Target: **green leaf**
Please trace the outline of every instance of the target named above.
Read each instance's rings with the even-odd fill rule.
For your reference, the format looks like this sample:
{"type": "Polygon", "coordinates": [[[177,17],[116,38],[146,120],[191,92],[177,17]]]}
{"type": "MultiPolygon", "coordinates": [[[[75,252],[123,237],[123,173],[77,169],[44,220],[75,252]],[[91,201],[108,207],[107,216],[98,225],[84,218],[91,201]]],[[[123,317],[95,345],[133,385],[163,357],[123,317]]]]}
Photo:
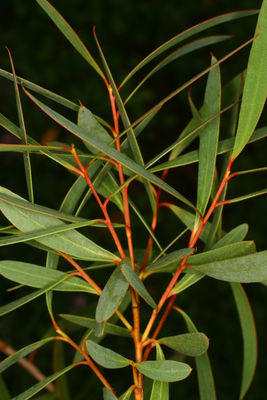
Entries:
{"type": "Polygon", "coordinates": [[[204,277],[205,275],[199,272],[196,273],[188,274],[187,274],[181,279],[178,282],[174,287],[171,292],[171,295],[175,295],[179,293],[180,293],[196,283],[204,277]]]}
{"type": "Polygon", "coordinates": [[[37,265],[34,264],[8,260],[2,260],[0,263],[0,274],[6,278],[15,282],[28,286],[38,288],[45,288],[45,287],[62,280],[54,289],[58,291],[84,292],[89,293],[96,294],[95,289],[82,279],[77,277],[68,277],[68,274],[57,270],[54,270],[37,265]],[[67,281],[63,281],[65,279],[67,281]]]}
{"type": "Polygon", "coordinates": [[[0,377],[0,386],[1,400],[10,400],[11,398],[6,385],[4,380],[1,374],[0,377]]]}
{"type": "MultiPolygon", "coordinates": [[[[209,358],[207,353],[202,355],[195,358],[197,372],[199,388],[200,400],[216,400],[216,394],[213,376],[209,358]]],[[[185,312],[180,309],[176,310],[181,314],[185,321],[189,332],[193,333],[198,331],[194,324],[190,318],[185,312]]]]}
{"type": "MultiPolygon", "coordinates": [[[[173,158],[168,161],[149,169],[149,171],[153,173],[165,170],[167,168],[174,168],[195,163],[199,161],[199,154],[198,150],[195,150],[179,156],[175,158],[173,158]]],[[[230,138],[220,141],[218,144],[217,154],[223,154],[228,152],[232,150],[234,145],[234,138],[230,138]]],[[[250,139],[248,143],[252,143],[259,140],[264,139],[267,135],[267,127],[263,127],[256,130],[250,139]]]]}
{"type": "Polygon", "coordinates": [[[96,322],[102,322],[108,320],[116,311],[121,303],[128,289],[128,283],[123,276],[121,272],[119,267],[115,267],[115,268],[106,284],[98,301],[96,309],[96,322]]]}
{"type": "MultiPolygon", "coordinates": [[[[47,237],[37,239],[38,242],[47,246],[61,251],[70,255],[81,259],[94,261],[99,260],[115,261],[118,257],[97,245],[89,239],[78,232],[74,230],[55,234],[47,237]]],[[[55,227],[62,224],[58,219],[45,215],[28,211],[25,209],[19,208],[1,199],[1,193],[7,194],[19,200],[24,200],[7,189],[0,188],[0,209],[7,219],[19,229],[23,232],[27,232],[38,231],[42,229],[55,227]]],[[[25,200],[25,206],[29,204],[25,200]]]]}
{"type": "Polygon", "coordinates": [[[241,224],[225,234],[219,241],[214,244],[212,248],[214,249],[222,247],[227,245],[230,244],[241,241],[244,239],[247,234],[248,230],[248,225],[246,224],[241,224]]]}
{"type": "MultiPolygon", "coordinates": [[[[18,87],[17,79],[14,66],[13,63],[12,57],[10,52],[8,49],[8,52],[12,69],[12,71],[14,79],[14,83],[16,102],[19,121],[20,128],[22,129],[23,133],[23,139],[22,137],[23,144],[27,145],[28,141],[26,129],[24,119],[22,107],[19,90],[18,87]]],[[[34,201],[33,186],[32,177],[32,173],[31,166],[30,155],[29,151],[27,151],[23,153],[24,165],[27,187],[28,191],[29,199],[33,204],[34,201]]]]}
{"type": "MultiPolygon", "coordinates": [[[[57,341],[55,342],[54,353],[54,360],[55,370],[62,370],[65,366],[64,351],[64,347],[63,342],[57,341]]],[[[68,381],[66,375],[61,375],[63,376],[59,377],[56,383],[57,387],[57,393],[58,397],[65,400],[69,400],[71,399],[68,385],[68,381]]]]}
{"type": "Polygon", "coordinates": [[[231,286],[233,293],[239,317],[241,326],[243,339],[243,363],[242,382],[241,386],[240,399],[243,399],[252,382],[256,367],[257,361],[257,339],[256,328],[253,313],[247,297],[245,292],[241,284],[237,283],[231,283],[231,286]]]}
{"type": "Polygon", "coordinates": [[[143,274],[147,276],[153,273],[165,272],[169,272],[174,270],[178,268],[179,264],[180,261],[186,256],[192,253],[194,249],[184,248],[186,249],[181,249],[170,253],[163,256],[158,260],[155,262],[150,263],[152,264],[148,264],[143,274]]]}
{"type": "Polygon", "coordinates": [[[38,341],[31,344],[17,351],[13,354],[9,356],[2,361],[0,363],[0,373],[1,373],[14,364],[19,360],[24,357],[28,355],[32,352],[49,342],[50,342],[55,339],[53,337],[49,337],[38,341]]]}
{"type": "Polygon", "coordinates": [[[255,32],[256,37],[254,41],[250,52],[244,88],[238,123],[235,143],[232,156],[234,160],[241,152],[249,140],[255,129],[263,109],[267,95],[267,49],[266,45],[267,37],[267,1],[263,0],[255,32]]]}
{"type": "Polygon", "coordinates": [[[47,377],[40,382],[39,382],[22,393],[12,398],[12,400],[27,400],[31,398],[36,394],[38,393],[50,383],[54,381],[72,369],[77,365],[73,364],[61,370],[56,372],[48,377],[47,377]]]}
{"type": "Polygon", "coordinates": [[[120,163],[139,176],[149,181],[159,187],[163,190],[169,193],[192,208],[195,209],[193,205],[178,192],[170,186],[156,176],[148,172],[143,166],[139,165],[132,160],[128,157],[111,147],[99,140],[86,134],[82,129],[66,118],[50,108],[43,103],[38,100],[28,92],[25,91],[30,99],[40,108],[48,115],[54,120],[66,129],[84,141],[87,141],[88,143],[99,151],[102,152],[116,161],[120,163]]]}
{"type": "Polygon", "coordinates": [[[38,4],[39,4],[52,20],[58,28],[67,39],[72,45],[80,54],[95,70],[103,79],[104,77],[103,73],[84,44],[81,40],[76,33],[67,22],[49,2],[45,0],[36,0],[38,4]]]}
{"type": "Polygon", "coordinates": [[[154,309],[156,309],[157,305],[147,290],[145,286],[131,266],[130,260],[128,259],[127,259],[122,261],[121,265],[121,269],[123,274],[128,282],[132,287],[146,302],[149,305],[154,309]]]}
{"type": "Polygon", "coordinates": [[[232,282],[250,283],[251,282],[261,282],[267,280],[267,250],[260,252],[240,257],[233,258],[216,262],[192,266],[192,269],[196,270],[205,274],[213,278],[225,281],[232,282]]]}
{"type": "Polygon", "coordinates": [[[166,337],[158,339],[158,342],[180,353],[188,356],[195,357],[201,355],[206,352],[209,346],[209,341],[207,337],[204,333],[194,332],[196,333],[190,333],[182,334],[174,336],[166,337]]]}
{"type": "MultiPolygon", "coordinates": [[[[150,400],[169,400],[169,386],[168,382],[166,382],[154,380],[151,393],[150,400]]],[[[165,360],[164,354],[159,344],[157,342],[156,345],[156,359],[159,360],[165,360]]]]}
{"type": "Polygon", "coordinates": [[[111,391],[106,388],[103,388],[103,400],[117,400],[117,396],[116,398],[115,396],[111,391]]]}
{"type": "Polygon", "coordinates": [[[170,360],[158,360],[156,361],[144,361],[138,364],[136,364],[136,368],[143,374],[149,378],[155,380],[166,382],[174,382],[182,380],[188,377],[191,372],[191,367],[187,364],[181,362],[170,360]]]}
{"type": "MultiPolygon", "coordinates": [[[[220,69],[218,65],[210,71],[207,82],[203,109],[201,113],[201,119],[205,120],[218,113],[218,118],[212,120],[204,129],[200,130],[199,135],[200,142],[199,147],[199,161],[198,180],[197,203],[197,207],[202,215],[204,215],[211,193],[213,179],[214,179],[215,166],[220,125],[220,118],[219,114],[221,106],[221,86],[220,69]]],[[[216,64],[217,60],[213,55],[211,65],[216,64]]]]}
{"type": "Polygon", "coordinates": [[[111,350],[105,347],[101,346],[90,340],[87,340],[86,343],[87,349],[89,354],[93,359],[96,362],[100,365],[106,368],[111,369],[123,368],[129,366],[130,360],[111,350]]]}
{"type": "Polygon", "coordinates": [[[246,200],[263,195],[266,195],[267,193],[267,188],[251,193],[245,195],[230,199],[227,199],[227,204],[237,203],[238,202],[246,200]]]}
{"type": "MultiPolygon", "coordinates": [[[[93,329],[94,327],[95,321],[96,320],[91,318],[74,315],[68,314],[59,314],[61,318],[83,327],[93,329]]],[[[112,324],[113,323],[106,322],[105,325],[105,333],[117,336],[124,337],[131,337],[130,333],[126,328],[112,324]]]]}
{"type": "Polygon", "coordinates": [[[133,387],[130,387],[126,392],[119,397],[119,400],[130,400],[132,396],[133,392],[133,387]]]}
{"type": "Polygon", "coordinates": [[[220,24],[234,20],[256,14],[258,12],[254,10],[248,11],[242,11],[234,12],[215,17],[205,21],[190,28],[180,33],[161,45],[151,53],[134,68],[127,76],[123,81],[120,86],[121,87],[138,71],[146,65],[165,51],[183,41],[207,29],[211,28],[220,24]]]}

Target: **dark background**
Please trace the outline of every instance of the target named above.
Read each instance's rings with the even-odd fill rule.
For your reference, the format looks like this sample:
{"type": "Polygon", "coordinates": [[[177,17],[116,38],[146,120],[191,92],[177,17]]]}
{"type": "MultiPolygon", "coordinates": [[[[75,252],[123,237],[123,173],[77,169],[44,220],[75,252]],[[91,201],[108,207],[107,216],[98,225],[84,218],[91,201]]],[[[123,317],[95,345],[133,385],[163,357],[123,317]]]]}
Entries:
{"type": "MultiPolygon", "coordinates": [[[[259,8],[261,1],[252,0],[231,2],[211,0],[164,1],[82,0],[70,0],[65,2],[53,1],[53,5],[58,9],[77,32],[95,57],[99,60],[92,32],[94,25],[115,79],[119,83],[132,68],[153,49],[179,32],[210,17],[240,9],[259,8]]],[[[95,113],[111,122],[110,108],[103,83],[91,68],[69,44],[38,5],[32,0],[10,0],[1,4],[0,67],[11,71],[5,45],[11,50],[17,74],[75,101],[80,100],[95,113]]],[[[211,338],[211,357],[219,399],[237,399],[242,364],[242,344],[237,317],[228,285],[211,281],[205,286],[193,287],[187,291],[181,301],[199,328],[211,338]]],[[[146,84],[128,108],[130,117],[135,120],[175,88],[209,65],[210,50],[219,58],[253,35],[257,17],[249,17],[219,26],[207,33],[234,34],[233,40],[204,49],[183,58],[169,66],[146,84]]],[[[146,161],[174,140],[191,117],[186,91],[170,102],[140,138],[140,144],[146,161]]],[[[42,300],[19,310],[0,321],[1,339],[18,348],[40,338],[50,324],[42,300]]],[[[36,202],[51,207],[58,208],[74,178],[45,158],[33,157],[34,179],[36,202]]],[[[228,230],[245,221],[250,225],[248,239],[255,239],[258,251],[266,248],[266,199],[259,198],[229,207],[225,212],[225,229],[228,230]]],[[[246,399],[260,400],[265,398],[266,362],[265,358],[267,317],[265,312],[266,294],[265,288],[260,285],[245,285],[255,313],[259,337],[259,361],[256,377],[246,399]]],[[[72,138],[42,114],[23,96],[23,106],[27,129],[30,135],[43,142],[49,139],[72,143],[72,138]]],[[[1,153],[0,166],[0,184],[22,195],[26,195],[23,164],[20,156],[1,153]]],[[[100,399],[99,389],[92,395],[96,382],[85,370],[80,373],[76,371],[69,374],[73,399],[100,399]]],[[[263,166],[266,159],[266,141],[248,146],[237,162],[236,169],[253,168],[263,166]]],[[[0,112],[17,124],[16,104],[12,84],[0,77],[0,112]]],[[[170,183],[178,182],[177,189],[194,199],[196,186],[197,170],[192,167],[184,170],[180,175],[170,174],[170,183]]],[[[4,374],[11,392],[14,395],[26,389],[33,382],[20,367],[13,367],[4,374]]],[[[264,176],[250,176],[231,183],[229,197],[264,188],[264,176]]],[[[248,47],[222,66],[222,80],[223,84],[245,68],[249,51],[248,47]]],[[[44,262],[44,256],[23,245],[13,248],[1,249],[2,258],[26,259],[33,262],[44,262]]],[[[171,398],[198,399],[194,373],[189,380],[172,386],[175,391],[171,398]]],[[[177,228],[168,214],[163,212],[159,236],[166,245],[177,232],[177,228]]],[[[58,295],[59,311],[77,312],[85,299],[78,297],[65,299],[58,295]]],[[[204,78],[193,87],[192,95],[197,106],[201,106],[206,79],[204,78]]],[[[41,349],[38,360],[47,374],[51,373],[50,353],[41,349]]],[[[173,335],[183,328],[182,322],[171,316],[173,335]]],[[[122,95],[127,95],[142,76],[142,72],[130,82],[122,95]]],[[[2,128],[0,134],[3,142],[9,142],[13,139],[2,128]]],[[[116,370],[112,375],[115,387],[119,385],[118,376],[116,370]]],[[[143,197],[137,199],[141,208],[147,209],[143,197]]],[[[63,110],[66,116],[75,120],[75,113],[63,110]]],[[[0,302],[10,301],[10,295],[2,294],[0,302]]],[[[144,239],[140,237],[135,244],[140,247],[144,239]]],[[[0,281],[4,288],[10,286],[6,281],[0,281]]],[[[122,389],[126,388],[125,383],[121,382],[122,389]]],[[[128,346],[122,341],[121,346],[128,346]]]]}

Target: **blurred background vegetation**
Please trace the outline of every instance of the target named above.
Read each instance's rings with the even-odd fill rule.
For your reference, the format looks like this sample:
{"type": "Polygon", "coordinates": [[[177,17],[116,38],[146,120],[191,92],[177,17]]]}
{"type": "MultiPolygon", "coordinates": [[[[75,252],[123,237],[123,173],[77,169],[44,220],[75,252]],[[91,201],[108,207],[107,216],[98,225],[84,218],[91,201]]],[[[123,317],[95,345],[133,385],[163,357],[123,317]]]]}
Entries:
{"type": "MultiPolygon", "coordinates": [[[[94,25],[115,79],[119,83],[132,68],[153,49],[179,32],[210,17],[230,11],[260,7],[261,0],[237,0],[233,2],[218,0],[159,1],[107,0],[69,0],[65,2],[53,1],[53,5],[58,9],[77,32],[93,54],[98,57],[92,33],[94,25]]],[[[50,89],[76,102],[80,101],[98,115],[111,121],[110,109],[105,88],[101,80],[65,39],[37,4],[32,0],[11,0],[1,3],[0,68],[11,70],[5,46],[10,49],[18,75],[50,89]]],[[[226,284],[210,281],[207,286],[197,285],[187,291],[180,301],[200,329],[211,338],[211,357],[219,399],[236,400],[240,381],[242,356],[242,343],[239,325],[230,290],[226,284]]],[[[210,31],[215,34],[234,34],[233,39],[189,55],[170,65],[146,84],[129,105],[129,116],[135,120],[175,88],[209,65],[210,59],[210,50],[219,58],[253,35],[257,17],[251,17],[221,25],[210,31]]],[[[139,141],[147,161],[176,138],[191,117],[186,91],[169,103],[145,132],[139,141]]],[[[18,348],[40,338],[50,325],[43,299],[0,320],[1,339],[18,348]]],[[[73,180],[73,176],[43,157],[32,157],[36,202],[51,207],[58,208],[73,180]]],[[[265,305],[267,297],[266,289],[260,285],[245,285],[255,314],[259,337],[259,363],[255,380],[246,399],[260,400],[265,398],[267,336],[265,335],[267,324],[265,305]]],[[[255,240],[258,250],[266,249],[266,198],[257,198],[225,209],[225,229],[229,230],[240,223],[247,222],[250,226],[248,238],[255,240]]],[[[42,115],[23,95],[23,106],[28,133],[43,144],[53,140],[72,143],[73,139],[59,127],[42,115]]],[[[26,192],[22,156],[1,152],[0,166],[1,170],[0,184],[24,196],[26,192]]],[[[72,400],[101,399],[95,378],[85,369],[69,374],[72,400]]],[[[196,189],[197,171],[196,166],[183,169],[178,176],[176,170],[170,174],[170,182],[175,183],[181,192],[194,199],[196,189]]],[[[237,162],[236,169],[263,166],[266,159],[266,144],[260,142],[249,146],[237,162]]],[[[15,98],[12,83],[0,77],[0,112],[17,124],[15,98]]],[[[32,384],[33,380],[21,367],[13,367],[4,374],[11,394],[15,395],[32,384]]],[[[65,297],[56,296],[58,312],[79,312],[88,313],[92,305],[83,296],[65,297]]],[[[249,48],[246,48],[222,65],[222,83],[226,83],[246,66],[249,48]]],[[[26,259],[33,262],[44,263],[44,256],[25,245],[1,249],[1,258],[26,259]]],[[[264,176],[248,177],[231,182],[229,197],[260,189],[264,186],[264,176]]],[[[173,386],[172,399],[198,399],[196,388],[196,377],[194,373],[190,379],[173,386]]],[[[158,236],[166,244],[176,235],[180,227],[173,223],[173,218],[165,210],[160,218],[158,236]]],[[[192,95],[197,107],[202,104],[206,78],[193,86],[192,95]]],[[[51,373],[51,364],[48,351],[40,350],[36,360],[47,374],[51,373]]],[[[1,304],[11,300],[11,295],[4,292],[11,284],[1,279],[1,304]]],[[[173,334],[184,328],[182,322],[171,316],[173,334]]],[[[113,384],[125,389],[121,373],[112,374],[113,384]]],[[[0,132],[1,142],[11,143],[14,139],[1,128],[0,132]]],[[[138,204],[149,212],[143,192],[139,192],[138,204]]],[[[126,96],[143,75],[132,80],[123,92],[126,96]]],[[[137,233],[136,246],[141,246],[146,239],[137,233]]],[[[74,112],[63,110],[66,116],[75,120],[74,112]]],[[[66,354],[68,362],[73,354],[66,354]]],[[[266,117],[260,123],[266,125],[266,117]]],[[[121,346],[127,346],[123,339],[121,346]]]]}

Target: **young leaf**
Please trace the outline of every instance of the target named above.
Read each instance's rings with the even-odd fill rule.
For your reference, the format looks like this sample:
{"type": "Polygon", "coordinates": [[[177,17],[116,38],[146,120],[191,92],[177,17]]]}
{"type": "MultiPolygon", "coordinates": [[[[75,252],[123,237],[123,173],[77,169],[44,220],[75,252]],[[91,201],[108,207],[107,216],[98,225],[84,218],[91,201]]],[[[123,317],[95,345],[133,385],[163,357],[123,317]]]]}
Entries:
{"type": "Polygon", "coordinates": [[[52,290],[62,291],[81,292],[96,294],[95,288],[93,288],[86,282],[80,278],[76,277],[68,277],[68,274],[60,271],[47,268],[38,265],[16,261],[2,260],[0,263],[0,274],[6,278],[18,283],[28,286],[38,288],[44,288],[53,284],[59,281],[58,285],[52,290]]]}
{"type": "Polygon", "coordinates": [[[129,284],[125,279],[121,272],[119,267],[115,267],[115,268],[106,284],[98,301],[96,309],[96,322],[102,322],[107,320],[114,314],[121,303],[128,289],[129,284]]]}
{"type": "Polygon", "coordinates": [[[161,344],[165,345],[170,348],[182,354],[193,357],[199,356],[206,352],[209,346],[209,341],[207,337],[204,333],[195,332],[193,333],[189,333],[173,336],[161,338],[157,341],[161,344]]]}
{"type": "Polygon", "coordinates": [[[170,360],[158,360],[156,361],[144,361],[136,365],[136,368],[143,374],[149,378],[155,380],[166,382],[174,382],[182,380],[188,377],[192,370],[188,364],[176,361],[170,360]]]}
{"type": "Polygon", "coordinates": [[[246,393],[252,382],[255,371],[257,360],[257,339],[256,328],[253,313],[247,297],[245,292],[241,284],[237,283],[231,283],[231,286],[233,293],[239,317],[241,326],[243,339],[243,367],[241,389],[240,395],[240,399],[243,399],[246,393]]]}
{"type": "Polygon", "coordinates": [[[102,346],[101,346],[90,340],[87,340],[86,343],[87,349],[89,354],[93,359],[97,363],[105,368],[112,369],[123,368],[129,366],[130,360],[111,350],[102,346]]]}
{"type": "MultiPolygon", "coordinates": [[[[165,382],[154,380],[151,393],[150,400],[169,400],[169,386],[168,382],[165,382]]],[[[157,342],[156,344],[156,359],[159,360],[165,360],[165,357],[163,352],[159,344],[157,342]]]]}
{"type": "Polygon", "coordinates": [[[119,400],[130,400],[132,396],[133,392],[133,387],[130,387],[128,390],[119,397],[119,400]]]}
{"type": "MultiPolygon", "coordinates": [[[[210,122],[204,129],[200,130],[199,135],[200,142],[199,147],[199,159],[198,182],[197,203],[197,207],[202,215],[204,215],[211,193],[212,184],[214,176],[218,140],[219,136],[220,120],[219,114],[221,106],[221,83],[219,66],[218,66],[210,71],[206,87],[203,110],[201,113],[201,119],[205,120],[218,113],[218,117],[210,122]]],[[[215,57],[212,57],[211,65],[215,64],[217,61],[215,57]]]]}
{"type": "Polygon", "coordinates": [[[77,365],[73,364],[65,368],[59,371],[58,371],[34,385],[22,393],[14,397],[13,396],[13,400],[27,400],[31,398],[36,394],[38,393],[50,383],[54,381],[72,369],[77,365]]]}
{"type": "Polygon", "coordinates": [[[190,274],[186,274],[183,278],[178,281],[178,282],[174,287],[171,292],[171,295],[174,295],[180,293],[196,283],[204,277],[205,275],[199,272],[197,272],[190,274]]]}
{"type": "Polygon", "coordinates": [[[248,225],[246,224],[241,224],[225,234],[220,240],[213,245],[212,249],[216,249],[227,245],[230,244],[241,241],[244,239],[247,234],[248,230],[248,225]]]}
{"type": "MultiPolygon", "coordinates": [[[[113,261],[118,260],[118,257],[97,245],[89,239],[78,232],[74,230],[55,234],[47,237],[36,239],[40,243],[68,254],[81,259],[94,261],[99,260],[113,261]]],[[[57,219],[49,216],[36,213],[15,206],[5,201],[3,201],[0,196],[0,209],[7,219],[12,222],[15,226],[23,232],[29,232],[42,229],[56,227],[62,223],[57,219]]],[[[8,190],[0,187],[0,192],[14,197],[15,199],[24,200],[20,196],[16,195],[8,190]]],[[[25,207],[29,203],[25,201],[25,207]]]]}
{"type": "Polygon", "coordinates": [[[237,130],[235,143],[232,155],[232,159],[235,159],[241,152],[249,140],[255,129],[263,109],[267,95],[267,49],[266,45],[267,37],[267,0],[263,0],[255,32],[256,37],[254,41],[250,52],[242,100],[237,130]]]}
{"type": "Polygon", "coordinates": [[[58,28],[72,45],[80,54],[95,70],[103,79],[104,75],[103,73],[84,44],[81,40],[76,33],[67,22],[51,4],[46,0],[36,0],[37,2],[43,9],[48,15],[58,28]]]}
{"type": "Polygon", "coordinates": [[[0,373],[1,373],[14,364],[18,362],[17,361],[33,352],[34,351],[47,343],[55,339],[53,337],[49,337],[44,339],[43,339],[33,343],[17,351],[13,354],[9,356],[2,361],[0,363],[0,373]]]}
{"type": "Polygon", "coordinates": [[[157,307],[156,303],[147,290],[145,286],[131,266],[129,259],[124,260],[126,261],[122,261],[121,265],[121,269],[123,274],[128,282],[132,287],[146,302],[149,305],[154,309],[158,308],[157,307]]]}
{"type": "Polygon", "coordinates": [[[225,281],[232,282],[239,282],[243,283],[260,282],[267,280],[267,250],[257,253],[216,262],[206,263],[208,264],[195,265],[191,268],[203,273],[213,278],[225,281]]]}
{"type": "MultiPolygon", "coordinates": [[[[195,358],[197,372],[199,389],[200,400],[216,400],[216,394],[214,381],[211,367],[208,355],[207,353],[202,355],[195,358]]],[[[185,312],[180,309],[177,309],[184,319],[186,323],[189,332],[193,333],[198,331],[194,324],[190,318],[185,312]]]]}

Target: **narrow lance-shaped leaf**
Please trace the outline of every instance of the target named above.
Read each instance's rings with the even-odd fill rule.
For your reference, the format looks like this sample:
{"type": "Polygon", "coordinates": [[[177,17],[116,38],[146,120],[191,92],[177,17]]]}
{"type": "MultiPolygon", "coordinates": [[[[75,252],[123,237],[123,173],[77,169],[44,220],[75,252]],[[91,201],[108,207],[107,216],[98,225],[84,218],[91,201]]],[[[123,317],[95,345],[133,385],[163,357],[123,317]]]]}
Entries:
{"type": "Polygon", "coordinates": [[[177,44],[207,29],[211,28],[220,24],[234,20],[256,14],[258,12],[254,10],[248,11],[242,11],[234,12],[215,17],[198,24],[180,33],[161,45],[140,62],[127,76],[123,81],[120,86],[121,87],[138,71],[154,59],[165,51],[177,44]]]}
{"type": "MultiPolygon", "coordinates": [[[[202,355],[195,358],[197,372],[200,400],[216,400],[216,394],[214,381],[211,367],[208,355],[207,353],[202,355]]],[[[185,312],[180,309],[176,310],[181,314],[185,321],[189,332],[193,333],[198,331],[196,327],[190,318],[185,312]]]]}
{"type": "Polygon", "coordinates": [[[133,269],[132,270],[131,264],[129,259],[125,259],[121,264],[121,270],[125,277],[128,282],[135,290],[146,302],[149,305],[154,309],[158,308],[157,307],[156,303],[147,290],[144,284],[133,269]]]}
{"type": "MultiPolygon", "coordinates": [[[[86,260],[106,260],[115,261],[119,259],[118,257],[97,245],[85,236],[74,230],[55,234],[47,237],[36,239],[40,243],[68,254],[86,260]]],[[[0,209],[8,220],[14,224],[19,229],[24,233],[58,226],[62,223],[57,219],[49,216],[36,213],[19,208],[1,200],[0,197],[0,209]]],[[[6,189],[1,187],[0,192],[8,195],[20,200],[24,200],[19,196],[6,189]]],[[[25,200],[25,204],[27,207],[27,203],[25,200]]]]}
{"type": "MultiPolygon", "coordinates": [[[[197,207],[202,215],[204,215],[211,193],[212,184],[214,176],[218,140],[219,136],[220,120],[219,114],[221,105],[221,82],[219,65],[217,67],[211,70],[208,77],[205,94],[203,110],[201,113],[201,118],[206,119],[217,113],[218,117],[209,123],[204,129],[200,130],[199,135],[200,144],[199,145],[199,159],[198,182],[197,203],[197,207]]],[[[213,55],[211,65],[215,64],[217,61],[213,55]]]]}
{"type": "Polygon", "coordinates": [[[147,265],[144,274],[146,276],[152,273],[161,272],[167,272],[172,271],[176,268],[177,269],[179,265],[179,262],[186,256],[192,253],[193,250],[188,248],[184,248],[186,249],[181,249],[170,253],[163,256],[159,259],[158,260],[147,265]]]}
{"type": "Polygon", "coordinates": [[[136,368],[143,374],[149,378],[155,380],[166,382],[174,382],[182,380],[187,378],[191,372],[191,368],[188,364],[176,361],[170,360],[159,360],[155,361],[144,361],[136,365],[136,368]]]}
{"type": "Polygon", "coordinates": [[[104,75],[100,68],[95,61],[90,53],[76,33],[62,16],[47,0],[36,0],[37,2],[43,9],[48,15],[62,33],[72,45],[80,54],[95,70],[103,79],[104,75]]]}
{"type": "Polygon", "coordinates": [[[244,239],[247,234],[248,230],[248,225],[246,224],[241,224],[225,234],[220,240],[213,245],[212,249],[214,249],[222,247],[227,245],[230,244],[241,241],[244,239]]]}
{"type": "Polygon", "coordinates": [[[111,391],[106,388],[103,388],[103,400],[117,400],[117,398],[111,391]]]}
{"type": "Polygon", "coordinates": [[[131,387],[124,393],[119,397],[119,400],[130,400],[132,397],[133,392],[134,388],[133,386],[131,387]]]}
{"type": "MultiPolygon", "coordinates": [[[[151,393],[150,400],[169,400],[169,386],[168,382],[166,382],[154,380],[151,393]]],[[[157,342],[156,344],[156,359],[159,360],[165,360],[165,357],[163,352],[159,344],[157,342]]]]}
{"type": "Polygon", "coordinates": [[[249,140],[255,129],[262,112],[267,96],[267,48],[266,44],[267,40],[267,0],[263,0],[255,32],[256,37],[254,41],[250,52],[242,100],[234,148],[233,150],[232,157],[234,159],[239,155],[249,140]]]}
{"type": "Polygon", "coordinates": [[[111,369],[123,368],[128,366],[130,365],[130,361],[126,358],[119,354],[105,347],[101,346],[90,340],[87,340],[86,343],[87,349],[89,354],[94,360],[96,362],[100,365],[106,368],[111,369]]]}
{"type": "MultiPolygon", "coordinates": [[[[64,343],[60,341],[56,341],[55,343],[54,350],[54,360],[55,370],[62,370],[65,366],[64,347],[64,343]]],[[[59,377],[56,383],[57,387],[57,391],[58,397],[63,399],[66,400],[71,400],[70,392],[69,390],[68,381],[66,375],[61,375],[63,376],[59,377]]]]}
{"type": "Polygon", "coordinates": [[[34,385],[22,393],[12,398],[14,399],[11,400],[27,400],[31,398],[36,394],[38,393],[50,383],[54,381],[72,369],[77,365],[73,364],[65,368],[59,371],[58,371],[34,385]]]}
{"type": "Polygon", "coordinates": [[[106,284],[98,301],[96,309],[96,321],[100,323],[107,320],[114,314],[121,303],[128,289],[129,285],[122,274],[119,267],[115,267],[115,268],[106,284]]]}
{"type": "Polygon", "coordinates": [[[66,279],[66,281],[60,282],[55,286],[54,290],[61,291],[82,292],[96,294],[95,289],[82,279],[77,277],[70,277],[64,272],[47,268],[34,264],[17,261],[5,260],[0,260],[0,274],[6,278],[18,283],[31,287],[40,288],[44,288],[47,286],[49,286],[58,281],[66,279]]]}
{"type": "Polygon", "coordinates": [[[18,362],[17,361],[33,352],[35,350],[39,348],[47,343],[55,339],[53,337],[49,337],[30,344],[30,345],[24,347],[13,354],[9,356],[2,361],[0,363],[0,373],[1,373],[14,364],[18,362]]]}
{"type": "Polygon", "coordinates": [[[4,380],[1,374],[0,375],[0,386],[1,400],[10,400],[11,398],[4,380]]]}
{"type": "Polygon", "coordinates": [[[66,118],[50,108],[43,103],[38,100],[28,92],[25,90],[29,98],[41,109],[54,120],[66,129],[81,139],[87,142],[94,147],[99,151],[104,153],[109,156],[116,161],[120,163],[139,176],[149,181],[175,197],[186,204],[191,208],[195,209],[195,207],[185,198],[181,194],[166,183],[156,176],[150,173],[143,167],[135,162],[125,155],[119,152],[115,149],[103,142],[92,137],[87,134],[80,128],[71,121],[66,118]]]}
{"type": "Polygon", "coordinates": [[[180,293],[193,285],[203,278],[205,275],[199,272],[196,272],[192,274],[187,274],[182,277],[174,287],[171,292],[170,294],[173,295],[180,293]]]}
{"type": "Polygon", "coordinates": [[[256,328],[253,313],[247,297],[245,292],[241,284],[237,283],[231,283],[231,286],[233,293],[239,317],[241,326],[243,339],[243,364],[242,379],[240,395],[240,399],[243,399],[252,382],[255,371],[257,360],[257,339],[256,328]]]}
{"type": "Polygon", "coordinates": [[[204,333],[195,332],[193,333],[187,333],[174,336],[166,337],[158,339],[158,342],[182,354],[193,357],[199,356],[206,352],[209,346],[209,341],[207,337],[204,333]]]}
{"type": "MultiPolygon", "coordinates": [[[[23,113],[21,101],[20,96],[15,69],[13,63],[12,57],[10,52],[7,48],[9,56],[13,74],[14,78],[14,82],[16,101],[17,108],[19,120],[19,125],[23,132],[23,139],[22,137],[23,144],[28,144],[28,140],[23,113]]],[[[31,166],[30,155],[29,151],[27,151],[23,153],[24,165],[27,187],[28,191],[29,199],[33,204],[34,201],[33,186],[32,177],[32,173],[31,166]]]]}
{"type": "Polygon", "coordinates": [[[263,251],[257,253],[225,260],[192,266],[192,269],[199,271],[213,278],[224,281],[246,283],[258,282],[262,282],[267,280],[267,251],[263,251]]]}

